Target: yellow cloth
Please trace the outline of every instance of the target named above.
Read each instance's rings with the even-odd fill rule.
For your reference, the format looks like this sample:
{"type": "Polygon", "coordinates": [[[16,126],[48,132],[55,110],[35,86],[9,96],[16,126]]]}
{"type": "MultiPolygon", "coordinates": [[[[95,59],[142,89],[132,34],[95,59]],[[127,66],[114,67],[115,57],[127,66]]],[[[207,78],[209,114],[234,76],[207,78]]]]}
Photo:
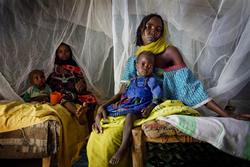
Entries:
{"type": "Polygon", "coordinates": [[[91,133],[90,136],[89,140],[87,144],[87,148],[88,164],[89,167],[110,167],[108,166],[117,167],[125,167],[132,166],[131,163],[131,159],[129,159],[130,155],[130,151],[126,152],[129,154],[124,155],[124,156],[121,160],[118,165],[111,165],[110,166],[109,161],[111,158],[119,148],[121,144],[122,138],[123,126],[121,125],[119,126],[107,128],[104,130],[102,134],[98,134],[94,132],[91,133]]]}
{"type": "MultiPolygon", "coordinates": [[[[154,120],[155,119],[160,116],[165,116],[173,114],[192,115],[199,115],[199,113],[195,110],[192,108],[188,106],[185,106],[181,101],[177,100],[167,100],[162,103],[156,106],[151,112],[148,118],[139,119],[134,122],[134,126],[139,126],[148,121],[154,120]]],[[[108,119],[104,121],[104,120],[101,121],[102,127],[105,128],[118,126],[123,125],[125,120],[125,116],[121,116],[117,117],[108,117],[108,119]]]]}
{"type": "Polygon", "coordinates": [[[138,47],[138,48],[135,54],[137,56],[144,51],[151,51],[152,53],[157,55],[158,54],[163,52],[168,46],[168,44],[166,40],[167,29],[165,25],[164,28],[165,26],[163,34],[157,41],[153,42],[152,42],[149,44],[138,47]]]}
{"type": "Polygon", "coordinates": [[[49,104],[30,103],[26,103],[19,101],[11,101],[13,102],[0,103],[0,132],[5,132],[27,127],[36,124],[41,123],[48,120],[56,120],[62,125],[60,129],[59,147],[58,156],[58,166],[63,167],[70,167],[74,161],[80,158],[79,154],[81,147],[85,144],[84,141],[85,137],[88,135],[88,131],[87,126],[81,126],[76,119],[72,117],[70,113],[62,106],[59,104],[53,106],[49,104]]]}
{"type": "MultiPolygon", "coordinates": [[[[98,134],[94,132],[91,133],[87,146],[87,151],[89,166],[94,167],[106,167],[110,166],[108,162],[118,149],[121,143],[122,138],[123,126],[125,120],[125,116],[118,117],[108,117],[108,121],[104,123],[103,121],[101,122],[104,129],[102,134],[98,134]]],[[[142,119],[135,121],[134,126],[141,126],[144,122],[152,120],[160,116],[165,116],[173,114],[197,115],[200,114],[195,110],[190,107],[186,106],[181,102],[177,100],[167,100],[154,108],[148,118],[142,119]]],[[[129,155],[125,155],[122,160],[116,167],[123,167],[130,166],[130,162],[129,155]]]]}

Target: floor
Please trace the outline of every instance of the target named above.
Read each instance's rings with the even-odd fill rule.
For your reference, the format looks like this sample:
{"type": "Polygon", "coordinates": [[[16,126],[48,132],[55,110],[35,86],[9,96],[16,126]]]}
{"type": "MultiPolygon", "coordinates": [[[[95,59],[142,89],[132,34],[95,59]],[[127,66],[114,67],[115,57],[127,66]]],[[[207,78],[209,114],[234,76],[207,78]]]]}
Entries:
{"type": "Polygon", "coordinates": [[[159,144],[155,144],[149,143],[147,146],[148,150],[147,161],[147,167],[221,167],[225,166],[232,167],[250,167],[250,161],[248,161],[234,157],[219,150],[211,145],[207,143],[181,143],[159,144]]]}
{"type": "Polygon", "coordinates": [[[40,159],[10,159],[12,160],[6,159],[0,159],[0,164],[1,164],[0,166],[3,167],[42,167],[42,160],[40,159]],[[6,165],[3,165],[4,164],[6,165]]]}
{"type": "MultiPolygon", "coordinates": [[[[147,163],[146,167],[221,167],[225,166],[232,167],[250,167],[250,161],[244,160],[234,157],[219,150],[209,144],[205,143],[192,143],[194,144],[186,143],[179,143],[163,144],[159,144],[147,143],[148,152],[147,159],[147,163]]],[[[1,167],[41,167],[41,159],[33,159],[31,160],[0,160],[1,167]],[[1,165],[3,164],[9,164],[7,165],[1,165]]],[[[86,167],[88,166],[86,154],[86,150],[82,150],[81,155],[81,159],[74,164],[73,167],[86,167]]]]}
{"type": "MultiPolygon", "coordinates": [[[[245,160],[234,157],[219,150],[209,144],[205,143],[196,143],[192,144],[188,143],[180,143],[162,144],[158,144],[148,143],[147,147],[148,151],[146,167],[221,167],[225,166],[232,167],[250,167],[250,161],[245,160]]],[[[72,167],[87,167],[87,162],[86,153],[84,149],[82,152],[82,159],[75,163],[72,167]]]]}

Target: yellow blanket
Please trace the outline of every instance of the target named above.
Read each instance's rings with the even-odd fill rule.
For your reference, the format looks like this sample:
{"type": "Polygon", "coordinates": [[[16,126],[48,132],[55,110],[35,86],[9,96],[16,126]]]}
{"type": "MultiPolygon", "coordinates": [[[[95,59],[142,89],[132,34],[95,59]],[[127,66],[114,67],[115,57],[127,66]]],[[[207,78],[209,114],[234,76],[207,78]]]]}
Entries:
{"type": "MultiPolygon", "coordinates": [[[[123,115],[119,117],[108,117],[108,123],[102,121],[102,126],[104,130],[102,134],[98,134],[94,132],[91,133],[87,146],[87,151],[89,166],[94,167],[106,167],[110,166],[108,162],[112,156],[118,149],[121,143],[122,137],[123,125],[125,120],[123,115]]],[[[135,122],[133,126],[141,126],[144,122],[152,120],[160,116],[165,116],[173,114],[192,115],[199,115],[199,113],[195,110],[190,107],[186,106],[181,102],[177,100],[167,100],[154,108],[149,117],[145,119],[140,119],[135,122]]],[[[116,167],[122,167],[131,166],[130,161],[129,155],[126,155],[122,160],[116,167]]]]}
{"type": "Polygon", "coordinates": [[[15,130],[26,127],[36,124],[41,123],[48,120],[54,120],[58,121],[61,125],[60,133],[59,146],[60,146],[58,154],[58,166],[63,167],[68,167],[72,165],[75,160],[79,158],[79,153],[81,148],[84,144],[85,138],[88,134],[87,126],[81,126],[76,119],[72,117],[68,111],[62,106],[58,104],[54,106],[48,104],[30,103],[26,103],[18,101],[11,101],[13,102],[0,103],[0,132],[5,132],[15,130]]]}

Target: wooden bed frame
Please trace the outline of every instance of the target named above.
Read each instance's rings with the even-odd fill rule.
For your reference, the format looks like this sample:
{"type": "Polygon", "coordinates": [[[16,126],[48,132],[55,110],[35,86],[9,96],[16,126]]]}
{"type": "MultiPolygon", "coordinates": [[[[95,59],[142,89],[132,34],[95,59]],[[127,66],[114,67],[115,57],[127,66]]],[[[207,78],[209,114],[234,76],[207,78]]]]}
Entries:
{"type": "Polygon", "coordinates": [[[8,160],[15,159],[42,159],[42,167],[49,167],[54,166],[53,164],[57,163],[56,154],[59,148],[59,131],[60,125],[55,121],[45,121],[45,122],[28,127],[8,132],[0,133],[0,159],[10,159],[8,160]]]}
{"type": "Polygon", "coordinates": [[[179,135],[170,136],[162,138],[161,137],[157,138],[150,138],[146,136],[140,126],[132,130],[132,138],[133,142],[132,147],[132,159],[133,167],[144,167],[146,162],[146,142],[159,143],[172,143],[183,142],[188,143],[199,142],[203,142],[189,136],[182,133],[177,134],[179,135]]]}

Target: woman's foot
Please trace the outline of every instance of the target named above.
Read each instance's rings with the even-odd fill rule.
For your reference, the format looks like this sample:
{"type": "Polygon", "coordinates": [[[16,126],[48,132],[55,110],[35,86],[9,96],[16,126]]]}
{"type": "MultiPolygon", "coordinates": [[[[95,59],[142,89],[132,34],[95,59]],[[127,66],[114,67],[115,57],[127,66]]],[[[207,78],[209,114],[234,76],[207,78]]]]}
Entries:
{"type": "Polygon", "coordinates": [[[119,149],[112,157],[109,162],[110,164],[114,165],[118,164],[125,153],[126,152],[126,148],[122,149],[123,148],[119,148],[119,149]]]}
{"type": "Polygon", "coordinates": [[[80,109],[76,112],[76,116],[78,120],[80,125],[82,125],[86,124],[85,115],[87,113],[87,109],[88,109],[86,102],[85,104],[84,102],[80,109]]]}

